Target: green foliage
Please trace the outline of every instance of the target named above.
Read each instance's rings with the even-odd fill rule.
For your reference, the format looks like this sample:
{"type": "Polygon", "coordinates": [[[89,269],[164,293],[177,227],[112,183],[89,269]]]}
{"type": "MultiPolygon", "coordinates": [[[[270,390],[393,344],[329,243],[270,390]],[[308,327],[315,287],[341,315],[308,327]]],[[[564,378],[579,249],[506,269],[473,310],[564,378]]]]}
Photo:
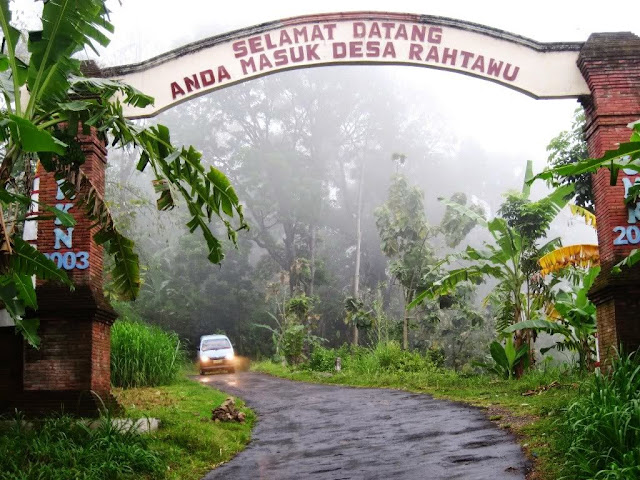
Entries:
{"type": "Polygon", "coordinates": [[[506,199],[500,207],[498,214],[505,219],[510,227],[516,229],[521,236],[527,240],[529,244],[534,244],[539,239],[545,236],[551,222],[559,212],[549,207],[553,204],[548,198],[537,202],[533,202],[521,194],[512,192],[506,195],[506,199]]]}
{"type": "Polygon", "coordinates": [[[597,371],[585,387],[585,391],[579,400],[568,407],[564,418],[558,426],[563,433],[559,446],[566,451],[565,478],[576,479],[586,478],[600,480],[627,480],[640,478],[640,365],[636,356],[628,355],[614,360],[611,372],[607,374],[597,371]]]}
{"type": "Polygon", "coordinates": [[[260,329],[264,329],[272,333],[272,342],[276,356],[280,356],[286,327],[285,323],[280,321],[277,317],[269,312],[267,312],[268,316],[275,322],[276,326],[274,327],[270,325],[264,324],[253,324],[253,326],[260,329]]]}
{"type": "Polygon", "coordinates": [[[126,409],[126,417],[135,419],[151,417],[160,419],[162,428],[154,433],[141,435],[123,427],[115,427],[108,416],[96,420],[74,419],[65,416],[24,423],[19,416],[16,422],[0,422],[0,452],[6,453],[0,457],[0,478],[8,480],[68,480],[72,479],[93,480],[132,480],[143,479],[198,480],[221,463],[227,461],[249,442],[256,415],[239,401],[238,406],[246,415],[246,423],[210,421],[211,409],[218,407],[229,395],[185,378],[169,386],[147,388],[113,389],[117,399],[126,409]]]}
{"type": "Polygon", "coordinates": [[[44,479],[53,480],[84,479],[88,480],[127,479],[143,478],[147,476],[160,479],[165,477],[167,470],[165,461],[160,453],[151,449],[149,436],[112,425],[110,417],[104,417],[97,421],[97,426],[93,427],[88,426],[86,420],[79,420],[64,416],[57,418],[48,418],[32,427],[25,426],[21,418],[0,427],[0,451],[10,453],[0,456],[0,469],[3,479],[11,480],[44,479]]]}
{"type": "Polygon", "coordinates": [[[182,345],[177,335],[134,319],[124,318],[116,321],[111,329],[111,379],[114,386],[125,387],[132,387],[166,385],[176,381],[184,364],[185,356],[182,345]]]}
{"type": "Polygon", "coordinates": [[[596,323],[596,307],[586,296],[600,271],[600,267],[594,267],[584,273],[577,271],[570,290],[561,290],[555,295],[554,302],[555,311],[562,317],[556,321],[544,319],[536,319],[518,323],[507,328],[504,332],[514,332],[521,329],[530,329],[536,331],[544,331],[550,334],[559,334],[563,336],[562,340],[556,342],[553,346],[541,350],[542,355],[552,348],[556,348],[560,351],[568,350],[578,352],[578,364],[579,368],[586,371],[591,369],[596,355],[595,343],[596,323]]]}
{"type": "Polygon", "coordinates": [[[444,233],[447,246],[453,248],[460,244],[471,230],[478,224],[485,225],[486,223],[485,219],[486,213],[482,206],[473,204],[467,207],[467,195],[461,192],[458,192],[453,194],[449,200],[442,198],[438,198],[442,203],[446,205],[445,213],[441,222],[440,227],[444,233]],[[459,206],[469,209],[461,212],[459,206]],[[473,212],[478,216],[472,216],[473,212]]]}
{"type": "MultiPolygon", "coordinates": [[[[548,163],[551,168],[567,166],[572,166],[588,158],[588,147],[584,136],[585,116],[582,107],[575,110],[571,130],[561,132],[551,140],[547,147],[548,157],[548,163]]],[[[548,185],[555,188],[565,185],[574,185],[575,204],[594,212],[594,201],[590,173],[581,173],[580,174],[564,176],[557,174],[552,174],[547,181],[548,185]]]]}
{"type": "Polygon", "coordinates": [[[420,327],[414,334],[414,344],[421,349],[426,349],[428,355],[433,355],[434,364],[450,367],[457,371],[468,369],[474,360],[481,360],[484,356],[484,348],[493,338],[492,320],[486,317],[488,313],[485,308],[480,308],[475,300],[475,285],[468,283],[458,284],[452,294],[440,297],[438,302],[432,302],[426,314],[419,317],[420,327]]]}
{"type": "MultiPolygon", "coordinates": [[[[567,203],[567,198],[573,187],[569,185],[558,189],[543,199],[533,202],[528,199],[529,192],[528,181],[532,175],[532,163],[528,161],[522,193],[510,193],[499,211],[501,215],[485,223],[477,213],[462,205],[448,202],[447,206],[485,225],[493,239],[492,243],[485,242],[482,250],[469,246],[461,254],[449,257],[462,259],[471,265],[451,270],[420,293],[410,305],[411,309],[426,299],[450,295],[461,282],[478,283],[492,277],[498,282],[486,299],[495,306],[496,327],[500,333],[511,325],[536,319],[549,301],[549,292],[538,274],[540,269],[537,259],[556,245],[558,240],[552,240],[539,247],[537,241],[544,236],[552,220],[567,203]]],[[[509,375],[512,370],[511,359],[517,364],[522,357],[520,347],[505,359],[501,354],[499,361],[495,359],[502,347],[495,341],[490,352],[501,369],[509,375]]],[[[515,333],[519,346],[523,343],[529,344],[528,331],[524,335],[516,328],[515,333]]]]}
{"type": "Polygon", "coordinates": [[[26,317],[26,308],[37,310],[37,302],[35,288],[32,278],[34,275],[41,279],[62,282],[70,286],[71,284],[66,272],[57,268],[56,264],[21,238],[15,237],[13,248],[8,256],[9,268],[6,273],[0,275],[0,299],[4,307],[11,316],[18,332],[22,334],[29,344],[35,347],[39,346],[39,338],[37,334],[37,329],[39,325],[39,319],[26,317]]]}
{"type": "MultiPolygon", "coordinates": [[[[201,154],[192,147],[176,148],[171,143],[168,129],[163,126],[139,126],[123,116],[123,103],[143,108],[154,100],[117,80],[85,78],[81,69],[81,62],[73,57],[79,52],[109,45],[108,35],[113,29],[104,0],[63,0],[43,3],[41,20],[42,30],[22,34],[12,24],[9,0],[1,0],[0,5],[0,26],[3,36],[0,66],[0,91],[3,101],[0,111],[0,144],[2,151],[0,169],[0,213],[2,220],[0,231],[0,271],[6,288],[2,300],[17,307],[8,309],[18,327],[32,344],[37,344],[33,323],[27,328],[21,313],[25,306],[35,308],[34,294],[16,269],[15,252],[22,250],[21,262],[42,264],[32,274],[44,279],[43,268],[49,268],[41,253],[20,247],[24,210],[27,205],[37,161],[58,180],[63,180],[61,187],[68,196],[76,194],[76,203],[85,209],[89,218],[99,228],[95,240],[114,256],[112,288],[124,299],[134,299],[137,295],[140,284],[137,254],[133,252],[133,243],[119,232],[102,197],[80,169],[85,157],[75,137],[81,124],[85,134],[93,127],[101,138],[120,148],[137,148],[140,155],[139,171],[148,167],[153,171],[159,195],[158,208],[169,209],[175,204],[174,195],[181,196],[190,213],[189,228],[191,232],[200,229],[207,243],[209,261],[219,263],[223,257],[221,243],[212,232],[210,224],[214,216],[220,219],[229,238],[235,243],[237,229],[247,228],[239,201],[227,178],[215,168],[205,169],[200,160],[201,154]],[[21,92],[26,88],[30,92],[25,106],[21,92]],[[235,227],[229,222],[235,218],[239,220],[235,227]]],[[[41,210],[54,214],[68,225],[74,220],[67,215],[55,212],[52,206],[41,205],[41,210]]],[[[56,276],[63,281],[66,277],[62,272],[56,276]]]]}
{"type": "Polygon", "coordinates": [[[392,180],[389,190],[387,202],[375,210],[376,224],[380,238],[382,251],[390,260],[388,268],[391,274],[403,288],[405,313],[403,320],[403,349],[409,349],[408,334],[409,324],[406,306],[411,303],[417,291],[424,290],[434,279],[435,261],[432,248],[429,242],[430,229],[426,220],[423,201],[424,194],[419,187],[410,186],[406,178],[401,175],[396,175],[392,180]]]}
{"type": "Polygon", "coordinates": [[[492,342],[490,346],[490,354],[494,363],[490,364],[477,362],[477,364],[498,375],[504,378],[512,379],[514,374],[516,365],[528,354],[528,345],[522,345],[516,350],[511,334],[506,338],[504,347],[500,342],[496,341],[492,342]]]}
{"type": "Polygon", "coordinates": [[[389,257],[401,256],[423,246],[429,232],[424,210],[423,198],[424,194],[419,187],[413,187],[409,185],[406,178],[401,175],[396,175],[393,179],[389,191],[389,196],[387,202],[375,211],[376,222],[381,240],[381,250],[389,257]]]}
{"type": "Polygon", "coordinates": [[[320,371],[329,372],[335,370],[335,359],[340,356],[342,364],[342,371],[367,374],[373,374],[385,372],[417,372],[437,369],[438,356],[432,352],[428,352],[424,355],[414,351],[403,350],[398,342],[390,341],[385,343],[379,343],[375,348],[357,347],[345,345],[338,349],[331,349],[316,345],[312,351],[308,361],[304,367],[312,371],[320,371]]]}
{"type": "Polygon", "coordinates": [[[371,327],[373,323],[373,310],[366,307],[363,301],[354,297],[346,297],[344,302],[346,315],[345,321],[350,325],[354,324],[360,329],[367,329],[371,327]]]}
{"type": "Polygon", "coordinates": [[[304,351],[309,348],[310,344],[325,341],[311,333],[310,323],[312,318],[313,299],[303,294],[286,299],[280,304],[276,302],[277,315],[267,312],[276,325],[275,327],[264,324],[254,324],[254,326],[271,332],[276,358],[281,356],[290,364],[299,364],[302,360],[304,351]]]}
{"type": "Polygon", "coordinates": [[[417,296],[411,305],[413,307],[426,298],[450,294],[460,282],[478,283],[488,277],[492,277],[505,284],[513,296],[518,298],[525,279],[521,270],[521,256],[523,248],[522,239],[518,232],[508,226],[507,222],[503,219],[497,217],[487,223],[488,230],[494,240],[494,244],[485,243],[485,248],[481,250],[468,246],[465,252],[461,253],[460,258],[473,262],[470,267],[455,269],[450,271],[417,296]]]}
{"type": "Polygon", "coordinates": [[[285,307],[285,315],[292,315],[296,321],[301,322],[305,322],[312,308],[312,299],[304,294],[302,294],[291,298],[286,302],[285,307]]]}
{"type": "Polygon", "coordinates": [[[320,345],[314,345],[311,350],[308,360],[306,363],[306,367],[313,371],[320,372],[332,372],[335,368],[335,361],[337,357],[341,357],[340,349],[326,348],[320,345]]]}
{"type": "Polygon", "coordinates": [[[286,360],[290,364],[296,364],[300,363],[305,340],[305,327],[301,324],[290,324],[284,329],[282,341],[281,351],[286,360]]]}

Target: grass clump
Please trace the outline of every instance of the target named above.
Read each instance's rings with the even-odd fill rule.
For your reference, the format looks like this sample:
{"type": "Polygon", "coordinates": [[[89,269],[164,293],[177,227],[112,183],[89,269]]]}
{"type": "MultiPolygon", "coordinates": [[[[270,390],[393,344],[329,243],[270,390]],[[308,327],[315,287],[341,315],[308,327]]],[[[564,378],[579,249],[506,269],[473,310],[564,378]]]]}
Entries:
{"type": "Polygon", "coordinates": [[[164,478],[166,466],[160,455],[149,448],[150,439],[131,431],[121,430],[113,426],[109,418],[102,418],[92,427],[85,421],[63,416],[56,418],[51,418],[32,424],[23,423],[19,418],[14,422],[7,423],[0,431],[0,452],[4,452],[0,457],[0,477],[9,480],[43,479],[54,480],[78,479],[95,480],[153,478],[164,478]]]}
{"type": "Polygon", "coordinates": [[[565,478],[578,479],[586,478],[600,480],[625,480],[640,479],[640,363],[637,356],[621,356],[613,362],[611,372],[607,374],[597,372],[586,384],[586,390],[580,399],[570,405],[561,424],[564,434],[558,440],[559,447],[568,453],[565,468],[565,478]]]}
{"type": "Polygon", "coordinates": [[[127,388],[132,387],[167,385],[177,380],[185,361],[185,355],[178,335],[127,317],[125,317],[115,322],[111,330],[111,379],[114,386],[127,388]]]}

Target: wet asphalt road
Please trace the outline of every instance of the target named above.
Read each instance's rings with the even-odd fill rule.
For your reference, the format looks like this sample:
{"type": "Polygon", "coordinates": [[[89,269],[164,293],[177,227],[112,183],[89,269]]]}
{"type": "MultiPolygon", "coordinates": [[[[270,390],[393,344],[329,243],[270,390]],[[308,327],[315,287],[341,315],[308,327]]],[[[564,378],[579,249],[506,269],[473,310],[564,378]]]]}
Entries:
{"type": "Polygon", "coordinates": [[[207,384],[244,399],[259,415],[249,446],[229,462],[206,475],[203,480],[223,479],[228,480],[262,479],[266,480],[311,479],[318,480],[403,479],[524,480],[528,463],[514,437],[491,423],[481,410],[459,404],[434,399],[427,395],[382,389],[365,389],[294,382],[261,374],[243,373],[198,377],[207,384]]]}

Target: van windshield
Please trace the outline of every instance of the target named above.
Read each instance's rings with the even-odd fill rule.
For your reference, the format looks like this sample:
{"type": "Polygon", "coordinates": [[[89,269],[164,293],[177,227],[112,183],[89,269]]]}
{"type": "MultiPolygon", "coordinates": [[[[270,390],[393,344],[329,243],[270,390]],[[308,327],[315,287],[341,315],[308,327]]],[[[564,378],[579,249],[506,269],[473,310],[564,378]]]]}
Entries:
{"type": "Polygon", "coordinates": [[[204,340],[201,345],[201,351],[211,350],[215,350],[222,349],[231,348],[231,345],[228,339],[222,338],[217,339],[212,339],[204,340]]]}

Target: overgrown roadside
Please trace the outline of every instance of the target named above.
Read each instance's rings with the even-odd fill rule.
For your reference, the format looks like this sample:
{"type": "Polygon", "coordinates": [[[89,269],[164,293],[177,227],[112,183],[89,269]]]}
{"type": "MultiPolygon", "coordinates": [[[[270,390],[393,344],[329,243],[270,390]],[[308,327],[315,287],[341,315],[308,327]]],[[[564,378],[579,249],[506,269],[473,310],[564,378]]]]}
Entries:
{"type": "Polygon", "coordinates": [[[244,423],[216,423],[211,420],[211,411],[227,398],[227,394],[184,378],[169,386],[145,387],[126,389],[114,389],[114,394],[125,408],[127,416],[132,418],[155,417],[161,421],[159,430],[151,434],[139,434],[132,431],[121,431],[111,423],[109,417],[104,417],[90,429],[86,420],[62,416],[30,422],[0,422],[0,478],[8,480],[29,480],[33,479],[64,480],[79,478],[86,480],[117,480],[137,479],[197,480],[217,466],[227,461],[246,446],[250,439],[255,414],[236,399],[247,417],[244,423]]]}
{"type": "Polygon", "coordinates": [[[210,388],[192,380],[184,379],[170,386],[123,389],[114,389],[114,395],[125,408],[128,416],[135,418],[146,416],[157,418],[161,421],[161,428],[151,436],[150,447],[161,455],[167,465],[166,479],[186,480],[200,479],[209,471],[232,458],[237,453],[245,448],[251,437],[251,432],[256,416],[240,399],[236,399],[241,411],[245,413],[247,420],[243,423],[230,422],[218,423],[211,421],[211,411],[222,403],[227,397],[226,393],[210,388]]]}
{"type": "Polygon", "coordinates": [[[581,377],[553,370],[547,372],[533,371],[517,381],[501,380],[487,376],[463,376],[451,371],[442,370],[423,372],[396,372],[364,374],[346,371],[333,373],[291,369],[271,362],[261,362],[252,364],[252,370],[288,379],[308,382],[366,387],[391,388],[429,394],[437,398],[451,400],[485,408],[487,417],[502,428],[511,430],[517,437],[535,467],[527,477],[531,480],[556,480],[560,474],[559,469],[563,462],[563,457],[554,447],[558,432],[554,424],[562,409],[577,398],[581,377]]]}

